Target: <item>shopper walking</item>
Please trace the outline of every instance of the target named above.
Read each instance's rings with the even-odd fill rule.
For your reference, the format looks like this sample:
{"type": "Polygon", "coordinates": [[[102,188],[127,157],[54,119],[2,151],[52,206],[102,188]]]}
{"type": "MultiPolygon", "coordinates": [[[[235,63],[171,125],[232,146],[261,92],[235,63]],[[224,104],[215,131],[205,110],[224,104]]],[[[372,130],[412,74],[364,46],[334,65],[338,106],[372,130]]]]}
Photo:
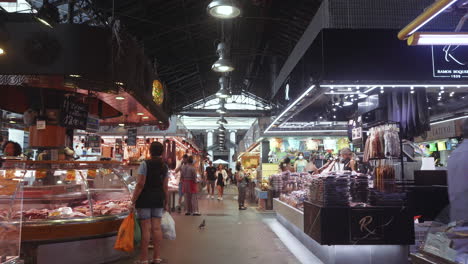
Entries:
{"type": "Polygon", "coordinates": [[[228,178],[228,184],[232,184],[234,183],[234,179],[233,175],[232,168],[230,168],[227,170],[228,178]]]}
{"type": "Polygon", "coordinates": [[[216,178],[216,169],[213,165],[212,161],[209,161],[209,165],[205,170],[205,181],[207,184],[207,190],[208,194],[207,198],[210,199],[208,198],[214,199],[214,193],[216,178]]]}
{"type": "Polygon", "coordinates": [[[181,176],[183,180],[183,187],[185,199],[185,208],[186,212],[185,215],[191,215],[198,216],[200,215],[198,207],[198,199],[197,192],[198,194],[197,185],[197,173],[195,168],[193,165],[193,157],[189,155],[186,165],[181,168],[181,176]]]}
{"type": "Polygon", "coordinates": [[[448,189],[450,204],[450,215],[451,221],[467,221],[468,219],[468,170],[468,164],[467,160],[468,154],[468,119],[466,119],[463,125],[463,132],[464,140],[451,154],[448,160],[448,189]]]}
{"type": "Polygon", "coordinates": [[[236,178],[238,189],[238,200],[239,210],[244,210],[248,209],[244,206],[246,196],[247,186],[247,180],[241,164],[239,161],[236,165],[236,178]]]}
{"type": "Polygon", "coordinates": [[[184,196],[183,187],[183,180],[181,176],[181,168],[186,165],[188,159],[188,155],[186,154],[184,154],[180,165],[176,168],[175,173],[178,177],[179,181],[178,190],[179,199],[178,197],[178,205],[177,209],[179,213],[181,212],[182,204],[182,200],[184,196]]]}
{"type": "Polygon", "coordinates": [[[220,164],[216,172],[216,178],[217,176],[216,184],[218,192],[218,200],[220,201],[224,200],[223,199],[224,190],[226,182],[228,176],[227,173],[222,164],[220,164]]]}
{"type": "Polygon", "coordinates": [[[162,144],[158,142],[153,142],[150,146],[151,159],[142,162],[138,171],[137,184],[132,197],[132,202],[137,211],[140,222],[142,235],[140,254],[138,263],[146,264],[147,263],[161,263],[160,252],[162,239],[161,220],[164,208],[168,212],[168,169],[161,156],[163,152],[164,148],[162,144]],[[148,260],[148,248],[151,234],[152,234],[154,245],[153,260],[148,260]]]}

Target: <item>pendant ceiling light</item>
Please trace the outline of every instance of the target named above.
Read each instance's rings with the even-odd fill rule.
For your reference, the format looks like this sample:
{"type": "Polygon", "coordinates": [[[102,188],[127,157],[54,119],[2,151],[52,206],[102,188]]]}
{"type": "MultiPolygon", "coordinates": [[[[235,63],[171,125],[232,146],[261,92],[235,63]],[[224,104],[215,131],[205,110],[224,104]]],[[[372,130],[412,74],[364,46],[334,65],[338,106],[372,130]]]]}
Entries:
{"type": "Polygon", "coordinates": [[[222,114],[226,114],[227,112],[227,110],[224,106],[223,104],[219,109],[216,110],[217,113],[222,114]]]}
{"type": "Polygon", "coordinates": [[[226,114],[227,113],[227,109],[225,108],[225,104],[226,102],[224,98],[220,98],[219,107],[216,111],[218,113],[222,115],[226,114]]]}
{"type": "Polygon", "coordinates": [[[222,125],[220,125],[218,129],[220,131],[226,131],[226,128],[222,125]]]}
{"type": "Polygon", "coordinates": [[[231,19],[239,16],[241,12],[239,7],[236,4],[234,0],[212,0],[208,6],[207,9],[209,14],[214,17],[222,19],[231,19]]]}
{"type": "Polygon", "coordinates": [[[226,47],[225,43],[222,42],[218,44],[217,49],[217,53],[219,57],[217,61],[212,65],[212,70],[216,72],[230,72],[234,70],[234,66],[230,60],[226,58],[226,47]]]}
{"type": "Polygon", "coordinates": [[[217,124],[221,124],[225,125],[228,124],[227,120],[223,117],[225,116],[221,116],[219,120],[218,119],[217,124]]]}
{"type": "Polygon", "coordinates": [[[220,89],[216,94],[217,97],[220,98],[225,98],[223,99],[230,97],[230,95],[226,88],[227,78],[223,76],[219,78],[219,83],[220,89]]]}
{"type": "Polygon", "coordinates": [[[36,19],[43,24],[47,26],[52,28],[55,24],[59,23],[60,19],[60,17],[58,9],[55,5],[51,4],[50,4],[48,0],[43,0],[43,4],[36,14],[36,19]]]}

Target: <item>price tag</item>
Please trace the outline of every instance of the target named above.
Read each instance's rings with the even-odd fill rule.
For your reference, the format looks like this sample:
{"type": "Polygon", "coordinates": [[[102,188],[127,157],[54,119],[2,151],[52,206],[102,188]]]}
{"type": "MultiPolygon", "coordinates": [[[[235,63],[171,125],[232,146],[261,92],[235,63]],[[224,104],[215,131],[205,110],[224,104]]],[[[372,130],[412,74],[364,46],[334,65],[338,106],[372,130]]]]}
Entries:
{"type": "Polygon", "coordinates": [[[36,125],[37,130],[42,130],[46,129],[46,121],[44,120],[37,120],[36,125]]]}

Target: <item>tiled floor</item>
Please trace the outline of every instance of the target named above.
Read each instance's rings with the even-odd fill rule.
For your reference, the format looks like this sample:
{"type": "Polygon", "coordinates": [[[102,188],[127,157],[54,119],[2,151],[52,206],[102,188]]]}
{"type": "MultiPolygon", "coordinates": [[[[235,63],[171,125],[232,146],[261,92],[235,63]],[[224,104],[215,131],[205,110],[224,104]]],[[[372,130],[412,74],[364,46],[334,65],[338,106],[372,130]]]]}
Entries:
{"type": "MultiPolygon", "coordinates": [[[[227,192],[223,201],[207,200],[205,195],[201,196],[199,203],[202,216],[186,216],[182,214],[174,213],[173,216],[176,222],[177,237],[176,241],[163,241],[162,250],[162,256],[164,263],[175,264],[206,264],[210,263],[231,264],[254,264],[258,263],[279,264],[287,264],[300,263],[264,221],[274,217],[273,215],[259,214],[255,208],[250,208],[245,211],[239,211],[235,199],[236,188],[232,186],[227,192]],[[199,230],[198,227],[203,219],[207,221],[205,230],[199,230]]],[[[125,260],[117,263],[122,264],[133,263],[133,260],[125,260]]]]}

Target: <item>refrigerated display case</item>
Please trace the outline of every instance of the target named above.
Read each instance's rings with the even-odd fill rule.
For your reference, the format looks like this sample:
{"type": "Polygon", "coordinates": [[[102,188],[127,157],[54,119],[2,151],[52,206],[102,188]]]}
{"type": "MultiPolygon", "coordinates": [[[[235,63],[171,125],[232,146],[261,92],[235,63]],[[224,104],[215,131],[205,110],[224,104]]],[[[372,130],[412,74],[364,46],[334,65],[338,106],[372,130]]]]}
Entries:
{"type": "Polygon", "coordinates": [[[0,204],[0,263],[19,263],[21,239],[21,230],[22,220],[21,216],[17,219],[11,219],[11,212],[22,211],[22,185],[18,177],[13,174],[8,174],[2,173],[0,176],[0,197],[4,200],[0,204]]]}
{"type": "MultiPolygon", "coordinates": [[[[52,161],[5,161],[0,171],[1,175],[7,178],[12,178],[21,183],[21,187],[14,190],[3,187],[0,190],[0,204],[5,207],[13,197],[21,197],[22,203],[22,208],[11,208],[7,215],[6,219],[12,223],[22,223],[21,236],[22,253],[27,263],[48,263],[46,254],[41,254],[41,247],[50,250],[51,246],[75,241],[86,240],[88,244],[92,241],[115,236],[122,220],[128,215],[131,204],[131,194],[135,185],[135,180],[119,162],[105,161],[84,162],[52,161]]],[[[80,259],[87,256],[78,250],[66,256],[68,262],[72,259],[80,259]],[[72,257],[73,253],[77,253],[77,258],[72,257]]],[[[104,247],[109,247],[112,243],[109,239],[104,247]]],[[[109,256],[111,260],[118,256],[109,256]]],[[[104,254],[104,260],[108,260],[104,254]]]]}

